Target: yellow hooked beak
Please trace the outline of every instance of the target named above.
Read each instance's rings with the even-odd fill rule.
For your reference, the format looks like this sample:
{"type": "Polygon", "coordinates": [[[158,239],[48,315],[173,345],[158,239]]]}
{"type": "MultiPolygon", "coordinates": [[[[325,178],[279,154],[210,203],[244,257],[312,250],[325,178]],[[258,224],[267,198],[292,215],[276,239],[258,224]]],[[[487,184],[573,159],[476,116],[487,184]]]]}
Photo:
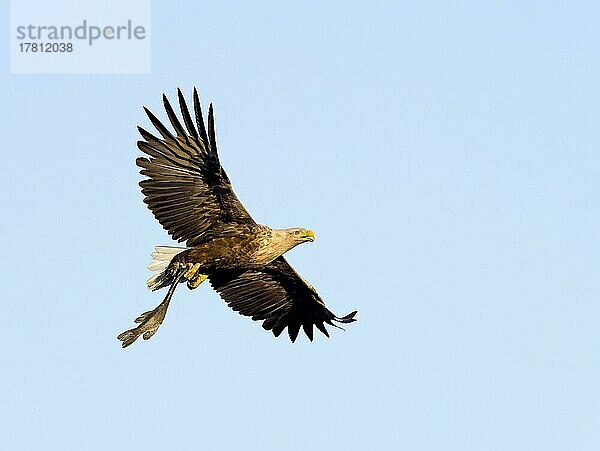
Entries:
{"type": "Polygon", "coordinates": [[[315,239],[315,235],[313,231],[311,230],[305,230],[305,234],[304,232],[305,238],[309,241],[313,242],[315,239]]]}

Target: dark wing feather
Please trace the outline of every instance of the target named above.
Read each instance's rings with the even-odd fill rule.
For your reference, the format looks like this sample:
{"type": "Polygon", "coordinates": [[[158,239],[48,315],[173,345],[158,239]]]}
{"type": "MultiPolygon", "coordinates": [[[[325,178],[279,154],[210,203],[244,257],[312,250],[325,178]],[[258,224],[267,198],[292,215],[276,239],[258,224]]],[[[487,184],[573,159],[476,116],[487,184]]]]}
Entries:
{"type": "Polygon", "coordinates": [[[254,224],[254,221],[235,194],[228,177],[220,164],[217,152],[212,103],[209,109],[207,133],[197,92],[194,87],[193,101],[196,126],[193,121],[181,90],[178,89],[178,99],[184,126],[180,121],[166,96],[162,95],[166,113],[175,135],[151,112],[145,108],[146,113],[161,137],[156,136],[138,126],[143,141],[138,141],[138,148],[149,156],[137,158],[136,163],[141,169],[140,173],[147,178],[140,182],[145,202],[156,218],[175,240],[186,241],[187,246],[193,246],[216,236],[233,233],[239,224],[254,224]]]}
{"type": "Polygon", "coordinates": [[[301,327],[312,342],[313,336],[313,325],[329,338],[329,336],[324,324],[335,326],[334,322],[349,323],[354,321],[355,311],[343,317],[338,317],[329,310],[313,287],[300,277],[282,256],[263,268],[243,271],[222,271],[209,276],[210,283],[232,309],[257,321],[263,321],[262,327],[271,331],[278,337],[287,326],[291,342],[295,341],[301,327]]]}

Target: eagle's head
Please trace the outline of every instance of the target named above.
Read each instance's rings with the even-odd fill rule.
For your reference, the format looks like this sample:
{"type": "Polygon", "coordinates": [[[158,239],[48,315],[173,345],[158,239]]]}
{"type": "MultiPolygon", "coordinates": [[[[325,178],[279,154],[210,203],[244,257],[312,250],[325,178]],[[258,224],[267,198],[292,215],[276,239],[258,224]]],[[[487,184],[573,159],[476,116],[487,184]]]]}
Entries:
{"type": "Polygon", "coordinates": [[[313,242],[315,239],[315,235],[313,231],[308,229],[300,228],[292,228],[287,230],[289,235],[293,240],[294,242],[298,244],[306,242],[313,242]]]}
{"type": "Polygon", "coordinates": [[[302,243],[315,241],[315,235],[313,231],[302,228],[289,228],[287,229],[271,229],[271,235],[269,247],[277,256],[282,254],[302,243]]]}

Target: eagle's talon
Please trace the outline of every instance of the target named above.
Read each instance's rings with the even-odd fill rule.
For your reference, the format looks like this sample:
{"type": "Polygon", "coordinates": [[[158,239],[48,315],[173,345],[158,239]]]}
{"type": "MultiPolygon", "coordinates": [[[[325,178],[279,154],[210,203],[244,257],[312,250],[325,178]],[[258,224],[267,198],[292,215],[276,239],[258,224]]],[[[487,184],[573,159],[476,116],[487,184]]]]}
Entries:
{"type": "Polygon", "coordinates": [[[194,278],[199,269],[201,265],[200,263],[197,263],[193,264],[188,264],[188,268],[186,272],[184,273],[183,278],[186,279],[190,279],[194,278]]]}
{"type": "Polygon", "coordinates": [[[187,285],[190,290],[192,290],[198,287],[202,282],[208,278],[208,276],[197,272],[196,273],[192,278],[188,280],[187,285]]]}

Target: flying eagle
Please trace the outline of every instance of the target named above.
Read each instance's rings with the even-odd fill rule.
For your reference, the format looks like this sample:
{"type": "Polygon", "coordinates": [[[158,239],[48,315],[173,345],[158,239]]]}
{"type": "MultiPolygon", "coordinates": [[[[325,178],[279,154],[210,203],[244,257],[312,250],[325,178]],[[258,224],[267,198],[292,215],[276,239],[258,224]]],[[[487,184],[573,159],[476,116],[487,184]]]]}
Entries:
{"type": "Polygon", "coordinates": [[[141,335],[146,341],[153,336],[164,320],[169,303],[178,284],[186,281],[189,289],[195,289],[206,279],[232,309],[257,321],[262,321],[262,327],[273,332],[277,338],[287,326],[290,339],[294,343],[301,326],[309,339],[313,341],[313,325],[329,338],[325,324],[348,323],[355,321],[356,311],[339,318],[327,308],[315,289],[290,266],[282,254],[302,243],[314,241],[314,232],[303,228],[275,229],[256,223],[238,199],[227,175],[219,161],[215,136],[213,105],[209,106],[206,128],[197,91],[194,87],[193,97],[194,119],[192,119],[181,90],[177,91],[184,128],[164,93],[163,98],[164,107],[175,134],[168,130],[151,111],[144,107],[146,114],[161,136],[160,138],[138,126],[142,138],[136,146],[148,156],[137,158],[136,163],[145,179],[140,182],[145,202],[159,222],[175,240],[185,243],[187,247],[158,246],[152,254],[153,260],[148,267],[154,274],[147,282],[148,289],[154,290],[169,287],[165,298],[156,308],[140,315],[135,321],[139,325],[118,335],[123,347],[129,346],[141,335]]]}

